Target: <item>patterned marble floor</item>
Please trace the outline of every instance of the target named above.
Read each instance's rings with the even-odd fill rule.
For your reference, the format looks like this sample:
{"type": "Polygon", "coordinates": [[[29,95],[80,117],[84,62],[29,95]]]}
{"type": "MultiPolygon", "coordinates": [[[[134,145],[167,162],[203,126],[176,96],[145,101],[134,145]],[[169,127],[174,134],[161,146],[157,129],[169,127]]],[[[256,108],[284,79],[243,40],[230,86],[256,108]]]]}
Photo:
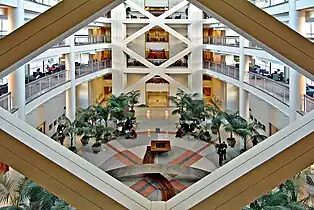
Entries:
{"type": "MultiPolygon", "coordinates": [[[[197,169],[211,173],[219,167],[218,158],[214,144],[208,143],[195,139],[189,135],[182,138],[175,138],[176,123],[178,119],[176,116],[171,116],[171,109],[150,109],[140,109],[136,110],[137,116],[137,123],[138,139],[122,139],[114,140],[102,146],[101,152],[97,154],[92,153],[91,146],[93,142],[81,148],[78,153],[82,157],[101,169],[106,171],[143,164],[143,160],[147,147],[151,144],[151,140],[169,140],[171,145],[171,151],[157,155],[154,160],[154,164],[173,165],[197,169]],[[156,128],[161,128],[161,133],[157,134],[154,132],[156,128]]],[[[162,196],[158,182],[145,174],[140,174],[140,170],[138,174],[118,179],[137,192],[151,200],[156,201],[161,200],[162,196]]],[[[191,180],[180,174],[162,174],[171,184],[177,194],[198,181],[197,179],[191,180]]],[[[227,149],[227,159],[231,159],[238,154],[240,145],[237,145],[235,149],[227,149]]],[[[213,142],[217,141],[218,137],[213,135],[213,142]]]]}

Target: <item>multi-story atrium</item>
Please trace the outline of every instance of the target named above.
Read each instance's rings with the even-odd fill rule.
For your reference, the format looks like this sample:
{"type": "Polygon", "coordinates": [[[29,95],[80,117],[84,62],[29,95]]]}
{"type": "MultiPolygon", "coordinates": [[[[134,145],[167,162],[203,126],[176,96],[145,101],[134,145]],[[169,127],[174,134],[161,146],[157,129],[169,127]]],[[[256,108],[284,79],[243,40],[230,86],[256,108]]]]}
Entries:
{"type": "Polygon", "coordinates": [[[217,209],[226,210],[249,209],[314,209],[314,204],[314,83],[314,0],[189,0],[115,0],[0,0],[0,209],[125,209],[138,210],[217,209]]]}

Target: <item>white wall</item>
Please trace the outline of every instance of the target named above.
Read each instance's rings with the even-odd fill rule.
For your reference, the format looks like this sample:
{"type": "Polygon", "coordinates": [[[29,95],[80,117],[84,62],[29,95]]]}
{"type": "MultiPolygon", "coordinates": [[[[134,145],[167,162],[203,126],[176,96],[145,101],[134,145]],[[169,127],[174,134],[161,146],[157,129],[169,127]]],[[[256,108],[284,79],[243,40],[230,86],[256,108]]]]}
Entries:
{"type": "Polygon", "coordinates": [[[46,102],[40,106],[33,110],[33,111],[26,115],[26,122],[32,126],[36,128],[45,122],[45,134],[49,136],[51,136],[55,133],[56,129],[56,127],[53,123],[61,116],[65,113],[64,107],[66,106],[65,97],[65,93],[63,93],[59,95],[46,102]],[[52,125],[51,129],[49,129],[49,125],[52,125]]]}
{"type": "Polygon", "coordinates": [[[225,83],[225,88],[224,88],[226,92],[225,93],[225,109],[234,112],[238,112],[239,110],[239,88],[231,84],[227,83],[225,83]]]}
{"type": "Polygon", "coordinates": [[[88,64],[89,60],[89,54],[87,53],[78,53],[80,54],[75,54],[75,62],[81,63],[84,64],[88,64]]]}
{"type": "Polygon", "coordinates": [[[86,82],[76,86],[76,106],[82,108],[88,108],[90,104],[89,99],[89,86],[88,88],[89,82],[86,82]]]}
{"type": "Polygon", "coordinates": [[[289,117],[285,115],[277,109],[272,106],[266,102],[251,94],[250,94],[249,98],[250,114],[251,115],[255,118],[262,124],[265,125],[266,129],[265,134],[268,135],[269,133],[269,123],[273,124],[273,125],[279,129],[283,128],[289,124],[289,117]]]}
{"type": "Polygon", "coordinates": [[[234,55],[225,55],[225,59],[226,65],[235,65],[236,62],[234,60],[234,55]]]}
{"type": "MultiPolygon", "coordinates": [[[[173,36],[170,33],[169,38],[169,52],[170,58],[187,48],[187,45],[177,38],[173,36]]],[[[184,36],[187,36],[187,28],[177,28],[177,27],[173,29],[175,30],[179,33],[184,36]]]]}
{"type": "MultiPolygon", "coordinates": [[[[132,50],[138,54],[145,58],[145,33],[143,34],[128,44],[127,46],[132,50]]],[[[141,29],[141,27],[127,27],[126,32],[127,36],[131,35],[141,29]]]]}

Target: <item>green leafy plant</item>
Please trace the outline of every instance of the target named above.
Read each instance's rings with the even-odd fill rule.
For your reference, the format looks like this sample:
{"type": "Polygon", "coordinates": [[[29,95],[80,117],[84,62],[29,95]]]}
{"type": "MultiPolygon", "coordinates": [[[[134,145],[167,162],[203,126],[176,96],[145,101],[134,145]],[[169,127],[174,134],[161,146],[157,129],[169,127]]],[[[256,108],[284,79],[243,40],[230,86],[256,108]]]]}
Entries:
{"type": "Polygon", "coordinates": [[[140,91],[140,90],[134,90],[129,92],[125,95],[127,95],[130,106],[132,112],[134,111],[134,107],[136,103],[137,104],[139,103],[140,91]]]}
{"type": "Polygon", "coordinates": [[[61,210],[69,210],[72,208],[68,204],[60,199],[56,196],[47,191],[32,181],[24,177],[10,177],[9,173],[4,174],[0,174],[0,204],[5,207],[0,208],[2,210],[39,210],[37,209],[46,210],[56,209],[61,210]]]}
{"type": "Polygon", "coordinates": [[[234,132],[238,129],[245,123],[243,118],[240,117],[238,113],[233,113],[226,111],[228,112],[224,112],[224,117],[225,121],[224,124],[224,128],[227,133],[230,133],[230,137],[228,139],[227,137],[227,141],[229,145],[229,146],[234,147],[236,143],[236,139],[234,137],[234,132]]]}
{"type": "Polygon", "coordinates": [[[110,112],[112,117],[116,119],[118,121],[123,121],[125,118],[125,113],[128,108],[129,104],[129,99],[125,94],[121,94],[118,96],[112,95],[107,105],[109,105],[111,108],[110,112]]]}
{"type": "Polygon", "coordinates": [[[174,115],[179,114],[181,120],[185,120],[187,118],[187,114],[186,112],[192,105],[192,103],[193,99],[198,97],[199,95],[198,93],[190,94],[185,93],[183,90],[179,89],[178,88],[176,95],[174,96],[170,96],[169,98],[171,102],[175,104],[176,108],[177,109],[173,110],[172,115],[174,115]]]}
{"type": "Polygon", "coordinates": [[[208,107],[207,106],[206,111],[210,113],[209,116],[211,116],[212,121],[211,124],[211,130],[214,135],[218,134],[219,145],[220,144],[222,143],[221,137],[221,134],[220,129],[223,124],[224,117],[224,113],[218,109],[217,109],[213,107],[208,107]]]}
{"type": "Polygon", "coordinates": [[[254,136],[263,136],[259,133],[258,129],[262,128],[261,127],[260,125],[254,122],[250,123],[249,123],[244,119],[243,118],[242,122],[239,127],[238,127],[233,131],[234,133],[242,138],[244,143],[244,147],[245,148],[241,149],[241,153],[246,151],[247,149],[247,145],[248,139],[254,136]]]}

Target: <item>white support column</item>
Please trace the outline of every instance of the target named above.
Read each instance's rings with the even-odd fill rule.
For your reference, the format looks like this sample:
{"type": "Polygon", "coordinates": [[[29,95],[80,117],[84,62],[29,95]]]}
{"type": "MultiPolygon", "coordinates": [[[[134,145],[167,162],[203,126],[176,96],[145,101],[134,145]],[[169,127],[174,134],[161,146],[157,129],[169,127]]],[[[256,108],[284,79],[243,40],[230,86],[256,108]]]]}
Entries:
{"type": "MultiPolygon", "coordinates": [[[[303,111],[303,95],[306,94],[306,78],[298,72],[295,70],[290,68],[289,77],[289,105],[290,109],[289,114],[289,119],[290,123],[294,122],[296,120],[297,116],[297,111],[303,111]]],[[[297,11],[296,8],[296,0],[289,0],[289,4],[290,8],[289,13],[289,24],[292,29],[298,32],[302,35],[303,33],[303,26],[305,22],[305,12],[303,11],[297,11]]]]}
{"type": "MultiPolygon", "coordinates": [[[[192,72],[188,77],[189,88],[190,88],[192,93],[199,93],[202,99],[203,95],[203,78],[202,67],[203,63],[202,48],[198,47],[193,47],[191,53],[189,57],[189,64],[188,62],[189,67],[192,71],[192,72]]],[[[203,40],[203,28],[202,24],[203,18],[203,11],[191,4],[189,6],[189,18],[192,22],[193,23],[188,26],[188,35],[190,40],[192,41],[193,45],[201,45],[203,40]]]]}
{"type": "Polygon", "coordinates": [[[88,86],[87,84],[88,88],[87,86],[88,90],[88,106],[91,106],[92,104],[92,86],[91,81],[88,81],[88,86]]]}
{"type": "MultiPolygon", "coordinates": [[[[25,68],[26,67],[22,66],[21,67],[17,69],[8,76],[8,88],[10,93],[11,91],[12,98],[13,108],[18,108],[18,116],[21,120],[25,121],[25,68]]],[[[17,7],[15,8],[8,8],[9,31],[10,33],[24,24],[24,0],[17,0],[17,7]]]]}
{"type": "Polygon", "coordinates": [[[245,82],[249,80],[249,73],[248,75],[249,69],[249,60],[250,60],[248,56],[245,56],[244,51],[245,41],[244,37],[240,36],[240,57],[239,76],[240,85],[239,90],[239,113],[241,117],[248,120],[249,118],[249,95],[248,91],[244,90],[243,86],[243,82],[245,82]]]}
{"type": "Polygon", "coordinates": [[[71,80],[71,88],[66,91],[66,117],[68,117],[72,122],[75,118],[76,106],[76,94],[75,71],[75,55],[73,50],[74,46],[74,36],[72,36],[68,39],[70,39],[70,53],[65,55],[65,65],[67,72],[67,79],[70,80],[71,80]]]}
{"type": "Polygon", "coordinates": [[[225,83],[225,89],[224,87],[225,95],[225,110],[228,110],[233,112],[237,112],[239,109],[239,88],[233,85],[226,82],[225,83]]]}
{"type": "Polygon", "coordinates": [[[126,85],[127,78],[127,74],[124,74],[122,70],[126,68],[126,58],[125,54],[122,49],[118,46],[122,44],[124,39],[126,36],[126,26],[127,25],[123,24],[123,20],[126,18],[125,5],[126,4],[121,4],[115,8],[111,11],[111,26],[112,44],[117,46],[112,48],[112,70],[113,68],[112,75],[112,92],[114,95],[118,95],[123,92],[124,89],[126,85]]]}
{"type": "Polygon", "coordinates": [[[248,120],[249,118],[249,95],[248,91],[247,91],[242,88],[240,88],[239,91],[239,102],[240,100],[239,109],[239,113],[241,117],[248,120]]]}

